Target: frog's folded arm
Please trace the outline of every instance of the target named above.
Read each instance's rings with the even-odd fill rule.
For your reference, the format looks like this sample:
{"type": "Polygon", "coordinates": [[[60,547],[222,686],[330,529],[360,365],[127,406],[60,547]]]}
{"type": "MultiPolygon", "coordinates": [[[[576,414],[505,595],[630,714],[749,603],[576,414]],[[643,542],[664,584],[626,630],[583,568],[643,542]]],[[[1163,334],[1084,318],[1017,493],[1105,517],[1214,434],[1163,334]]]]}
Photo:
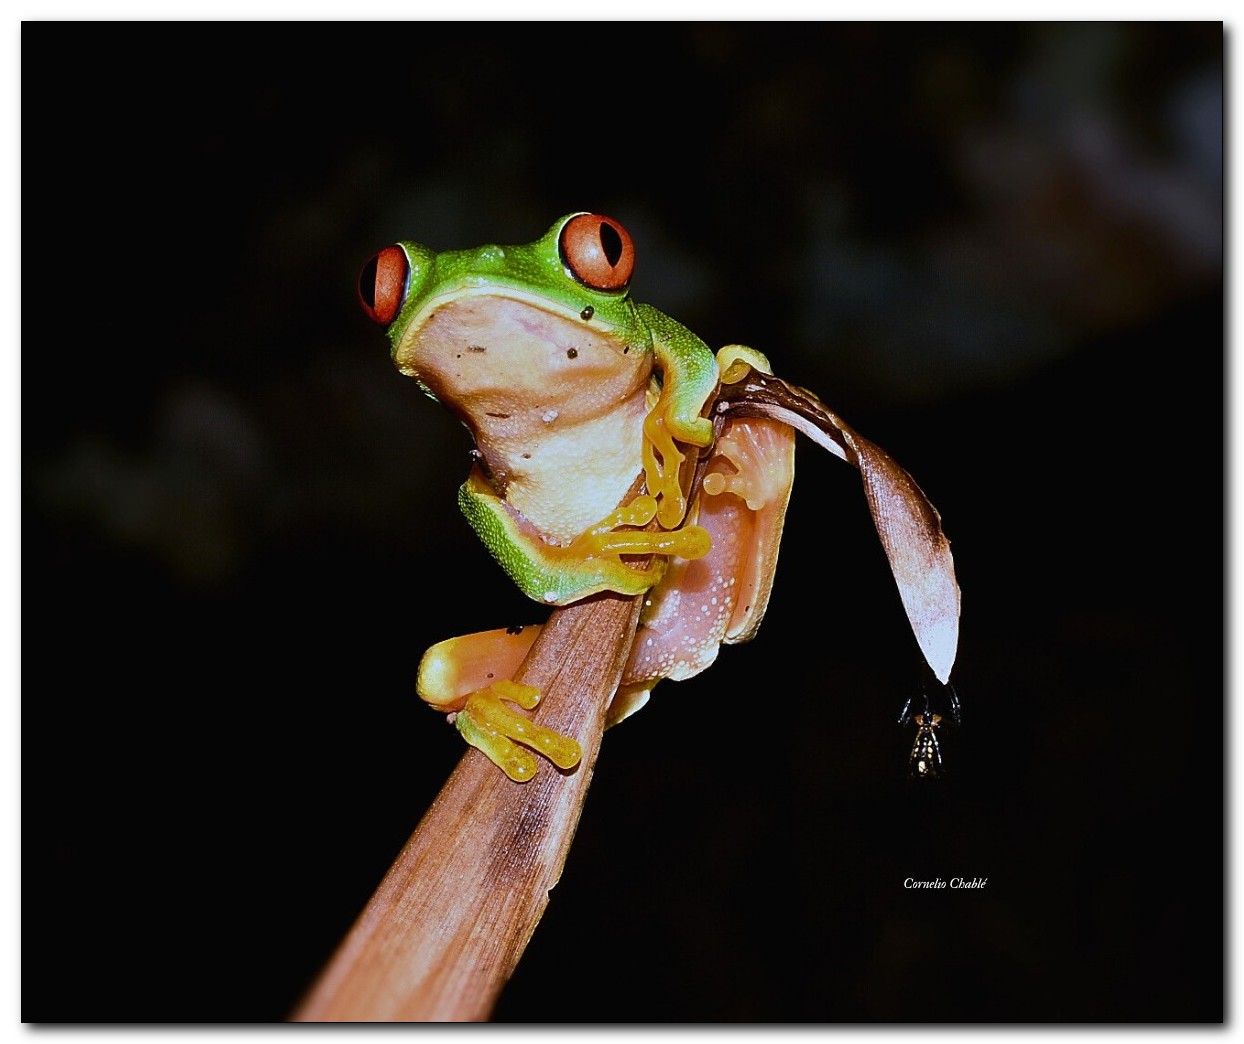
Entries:
{"type": "Polygon", "coordinates": [[[643,449],[644,472],[648,492],[660,501],[656,520],[667,530],[673,530],[686,514],[688,477],[683,466],[688,458],[677,443],[698,448],[710,447],[715,437],[712,420],[702,415],[719,384],[719,369],[711,351],[703,341],[685,327],[647,304],[637,304],[637,312],[652,333],[654,354],[661,381],[659,402],[645,419],[643,449]]]}
{"type": "Polygon", "coordinates": [[[476,466],[459,492],[459,505],[474,530],[505,571],[529,598],[550,605],[565,605],[606,590],[625,595],[641,594],[662,579],[667,557],[699,558],[708,551],[708,536],[702,528],[690,525],[671,531],[643,531],[656,512],[655,500],[643,494],[616,510],[564,547],[547,543],[531,532],[529,524],[497,493],[476,466]],[[657,555],[646,568],[636,568],[622,559],[621,555],[657,555]]]}

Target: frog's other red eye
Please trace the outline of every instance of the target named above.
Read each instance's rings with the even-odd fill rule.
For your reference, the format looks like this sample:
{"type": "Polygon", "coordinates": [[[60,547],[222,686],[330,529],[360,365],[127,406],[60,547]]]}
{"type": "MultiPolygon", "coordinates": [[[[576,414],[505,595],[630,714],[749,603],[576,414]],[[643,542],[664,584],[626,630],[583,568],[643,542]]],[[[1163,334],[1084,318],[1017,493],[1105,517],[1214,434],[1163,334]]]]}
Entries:
{"type": "Polygon", "coordinates": [[[405,252],[397,245],[387,247],[376,254],[364,265],[358,280],[358,296],[361,307],[372,320],[381,325],[391,324],[400,309],[405,293],[409,267],[405,252]]]}
{"type": "Polygon", "coordinates": [[[630,236],[620,224],[608,217],[596,214],[581,214],[567,222],[561,233],[559,246],[564,263],[576,278],[590,288],[601,290],[619,290],[627,285],[633,272],[635,260],[634,247],[630,236]]]}

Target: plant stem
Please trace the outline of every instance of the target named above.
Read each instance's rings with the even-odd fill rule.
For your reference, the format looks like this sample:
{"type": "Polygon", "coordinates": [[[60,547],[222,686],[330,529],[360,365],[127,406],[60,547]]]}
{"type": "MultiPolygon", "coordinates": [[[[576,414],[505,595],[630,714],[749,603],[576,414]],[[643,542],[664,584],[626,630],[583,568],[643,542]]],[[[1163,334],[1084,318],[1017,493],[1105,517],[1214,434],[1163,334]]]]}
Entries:
{"type": "Polygon", "coordinates": [[[300,1021],[486,1021],[533,934],[562,871],[590,783],[603,732],[606,709],[626,663],[639,612],[639,599],[606,594],[554,611],[514,680],[539,687],[544,697],[533,718],[543,725],[579,739],[584,758],[567,774],[544,762],[534,780],[515,784],[479,752],[469,748],[320,977],[290,1019],[300,1021]]]}

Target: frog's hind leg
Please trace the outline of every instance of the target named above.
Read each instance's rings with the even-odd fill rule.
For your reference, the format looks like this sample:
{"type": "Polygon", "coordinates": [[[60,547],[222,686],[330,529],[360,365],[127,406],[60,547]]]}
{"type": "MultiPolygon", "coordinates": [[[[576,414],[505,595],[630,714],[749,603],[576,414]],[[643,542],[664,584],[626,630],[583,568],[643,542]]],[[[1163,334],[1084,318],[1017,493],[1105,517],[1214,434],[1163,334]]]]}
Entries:
{"type": "Polygon", "coordinates": [[[619,723],[646,705],[657,680],[647,680],[631,684],[624,683],[619,686],[609,704],[605,724],[606,728],[610,728],[619,723]]]}
{"type": "Polygon", "coordinates": [[[734,577],[738,589],[734,608],[723,639],[728,645],[746,642],[755,635],[766,611],[773,584],[784,523],[794,479],[795,431],[784,423],[764,418],[746,418],[727,423],[716,447],[717,454],[704,480],[700,523],[712,533],[716,527],[712,516],[717,512],[726,513],[727,502],[737,497],[745,509],[734,526],[733,538],[744,545],[734,577]]]}
{"type": "Polygon", "coordinates": [[[424,653],[418,669],[416,685],[419,696],[434,708],[452,712],[459,709],[471,693],[487,687],[495,681],[513,677],[526,657],[541,630],[540,624],[490,630],[448,639],[432,646],[424,653]]]}
{"type": "Polygon", "coordinates": [[[645,596],[639,627],[620,689],[610,708],[608,724],[615,724],[643,706],[656,683],[661,679],[684,680],[701,672],[715,661],[720,645],[748,641],[757,631],[769,600],[784,520],[794,476],[794,431],[787,425],[764,418],[727,420],[708,465],[700,494],[692,508],[695,523],[710,536],[710,551],[698,560],[673,558],[662,582],[645,596]]]}
{"type": "Polygon", "coordinates": [[[418,670],[417,687],[419,696],[435,708],[449,712],[451,719],[466,742],[480,750],[512,779],[521,783],[535,776],[538,764],[532,750],[564,770],[575,766],[583,754],[577,741],[538,725],[506,704],[514,704],[528,711],[536,707],[540,699],[539,689],[510,680],[520,667],[542,629],[537,625],[519,628],[499,629],[449,639],[431,647],[425,654],[418,670]]]}

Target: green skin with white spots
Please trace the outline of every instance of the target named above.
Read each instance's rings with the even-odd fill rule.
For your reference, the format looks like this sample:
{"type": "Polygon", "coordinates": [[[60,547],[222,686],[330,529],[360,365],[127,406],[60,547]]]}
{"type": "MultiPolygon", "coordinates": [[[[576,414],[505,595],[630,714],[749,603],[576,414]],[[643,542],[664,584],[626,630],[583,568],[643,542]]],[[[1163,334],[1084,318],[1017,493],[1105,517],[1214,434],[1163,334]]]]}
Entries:
{"type": "Polygon", "coordinates": [[[702,414],[719,381],[718,367],[710,347],[687,329],[650,306],[634,303],[627,288],[596,290],[577,279],[563,261],[558,243],[569,214],[533,244],[437,252],[414,242],[399,242],[409,264],[409,279],[401,309],[387,330],[395,365],[459,417],[475,437],[478,464],[460,491],[460,507],[484,544],[528,597],[561,606],[603,590],[636,595],[661,580],[666,565],[660,553],[642,570],[626,565],[617,554],[584,554],[569,545],[633,496],[633,484],[643,468],[644,420],[657,408],[669,433],[681,446],[702,447],[712,442],[712,424],[702,414]]]}

